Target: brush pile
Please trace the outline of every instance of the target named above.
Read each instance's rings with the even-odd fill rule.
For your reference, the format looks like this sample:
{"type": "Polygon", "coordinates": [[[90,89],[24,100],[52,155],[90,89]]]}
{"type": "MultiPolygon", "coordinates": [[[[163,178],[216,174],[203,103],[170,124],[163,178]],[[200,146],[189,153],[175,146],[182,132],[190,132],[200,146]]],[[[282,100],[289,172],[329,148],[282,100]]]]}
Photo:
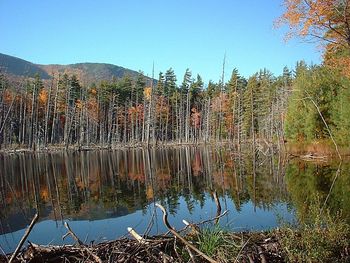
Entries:
{"type": "Polygon", "coordinates": [[[131,228],[128,229],[129,233],[132,238],[122,238],[117,240],[90,245],[84,244],[75,234],[67,223],[64,224],[68,232],[62,237],[64,238],[70,235],[75,241],[74,245],[52,246],[43,246],[28,242],[29,245],[21,251],[21,247],[33,227],[38,217],[36,214],[33,220],[15,251],[12,255],[0,256],[0,262],[49,262],[53,263],[64,262],[94,262],[98,263],[107,262],[131,262],[140,263],[157,262],[161,263],[168,262],[209,262],[213,263],[220,262],[259,262],[263,263],[272,262],[284,262],[280,247],[276,238],[267,237],[267,234],[259,233],[243,233],[237,234],[226,232],[214,227],[213,231],[208,229],[204,230],[199,225],[213,221],[217,224],[220,218],[228,212],[218,214],[215,218],[201,222],[197,224],[191,224],[186,221],[183,221],[186,227],[181,230],[177,231],[170,225],[167,219],[167,212],[161,205],[157,204],[163,213],[163,222],[169,231],[165,234],[160,236],[146,237],[140,236],[136,231],[131,228]]]}

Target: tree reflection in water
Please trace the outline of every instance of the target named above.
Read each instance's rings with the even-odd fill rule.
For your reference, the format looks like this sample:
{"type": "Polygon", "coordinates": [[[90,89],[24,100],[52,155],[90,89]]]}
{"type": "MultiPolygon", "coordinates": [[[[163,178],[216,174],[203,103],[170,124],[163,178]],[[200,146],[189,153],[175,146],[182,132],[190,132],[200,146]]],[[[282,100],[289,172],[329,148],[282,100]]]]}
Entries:
{"type": "MultiPolygon", "coordinates": [[[[209,212],[215,211],[215,204],[211,196],[211,191],[216,190],[222,202],[223,209],[231,210],[224,222],[226,227],[237,228],[242,227],[260,229],[277,226],[277,217],[286,215],[291,220],[290,212],[295,207],[301,216],[307,211],[306,199],[314,193],[319,193],[324,199],[335,174],[336,165],[306,164],[300,161],[287,162],[280,156],[257,153],[253,163],[251,155],[237,153],[225,148],[199,147],[178,147],[159,149],[137,149],[110,151],[70,152],[2,155],[0,161],[0,234],[11,233],[23,229],[32,217],[36,208],[40,211],[40,221],[53,220],[58,226],[61,221],[68,219],[78,221],[89,220],[91,225],[103,219],[118,218],[127,215],[149,219],[149,211],[153,206],[155,201],[162,203],[181,227],[182,216],[190,216],[196,219],[216,215],[209,212]]],[[[346,216],[350,216],[350,211],[348,207],[350,178],[341,174],[328,203],[336,210],[343,209],[346,216]]],[[[344,165],[343,172],[349,170],[349,166],[344,165]]],[[[126,233],[124,228],[120,233],[126,233]]],[[[148,223],[143,223],[144,228],[148,223]]]]}

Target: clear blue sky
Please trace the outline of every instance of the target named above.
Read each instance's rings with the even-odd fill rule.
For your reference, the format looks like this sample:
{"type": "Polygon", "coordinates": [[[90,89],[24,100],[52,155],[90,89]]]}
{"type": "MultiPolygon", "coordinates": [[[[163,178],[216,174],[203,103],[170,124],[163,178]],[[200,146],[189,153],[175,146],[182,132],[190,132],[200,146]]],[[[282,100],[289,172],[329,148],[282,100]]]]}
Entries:
{"type": "Polygon", "coordinates": [[[218,81],[221,75],[223,56],[226,51],[226,80],[235,66],[246,77],[265,67],[277,75],[281,74],[283,66],[293,67],[298,60],[304,59],[307,63],[320,63],[320,54],[315,46],[297,40],[285,43],[283,39],[284,31],[273,29],[273,22],[282,12],[282,0],[224,0],[220,1],[208,0],[162,0],[42,0],[0,0],[0,52],[22,58],[39,64],[68,64],[80,62],[97,62],[110,63],[136,70],[141,70],[150,76],[152,69],[152,64],[154,60],[156,74],[172,67],[180,80],[188,66],[194,75],[200,73],[205,81],[211,80],[218,81]]]}

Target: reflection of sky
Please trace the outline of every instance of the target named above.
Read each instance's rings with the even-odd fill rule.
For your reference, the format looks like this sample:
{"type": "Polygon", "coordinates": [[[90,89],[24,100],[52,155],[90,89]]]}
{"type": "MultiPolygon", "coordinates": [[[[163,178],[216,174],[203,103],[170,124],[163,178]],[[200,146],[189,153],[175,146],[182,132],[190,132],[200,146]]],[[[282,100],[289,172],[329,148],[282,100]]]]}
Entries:
{"type": "MultiPolygon", "coordinates": [[[[93,241],[100,242],[104,240],[112,240],[127,234],[127,227],[132,227],[140,234],[144,233],[152,217],[154,204],[151,204],[147,209],[145,214],[140,209],[134,213],[119,217],[92,221],[85,220],[73,221],[69,221],[70,226],[80,239],[87,242],[93,241]]],[[[262,230],[272,228],[278,226],[280,217],[289,222],[294,218],[291,212],[290,213],[285,203],[276,204],[271,210],[255,207],[251,201],[242,205],[239,213],[230,198],[225,199],[221,198],[222,212],[227,209],[229,212],[225,217],[221,218],[221,225],[226,228],[236,231],[249,230],[262,230]]],[[[176,215],[169,215],[169,223],[177,229],[180,229],[184,227],[182,220],[185,219],[192,222],[198,222],[212,218],[216,216],[216,205],[206,194],[206,201],[202,207],[196,202],[193,209],[190,214],[183,196],[180,198],[176,211],[176,215]]],[[[61,221],[46,220],[36,224],[28,238],[31,242],[44,245],[49,244],[72,244],[73,240],[69,237],[63,242],[61,237],[67,232],[61,221]]],[[[0,245],[6,253],[14,250],[24,233],[25,229],[6,234],[0,236],[0,245]]],[[[166,232],[165,228],[162,221],[162,213],[158,208],[156,211],[156,220],[152,227],[150,234],[158,234],[166,232]]]]}

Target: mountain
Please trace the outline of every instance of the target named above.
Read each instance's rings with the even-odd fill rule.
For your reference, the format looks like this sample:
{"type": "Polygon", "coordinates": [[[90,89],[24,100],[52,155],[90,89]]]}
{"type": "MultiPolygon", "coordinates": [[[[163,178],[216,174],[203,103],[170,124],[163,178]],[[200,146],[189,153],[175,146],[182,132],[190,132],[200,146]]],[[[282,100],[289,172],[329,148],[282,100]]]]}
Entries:
{"type": "Polygon", "coordinates": [[[76,63],[78,64],[60,65],[38,65],[41,69],[48,73],[51,76],[59,73],[76,74],[80,80],[86,83],[98,82],[102,80],[109,80],[114,77],[118,78],[122,78],[123,76],[128,75],[134,79],[139,73],[135,71],[118,66],[112,64],[100,63],[76,63]]]}
{"type": "Polygon", "coordinates": [[[49,79],[50,77],[48,73],[37,65],[22,59],[15,57],[3,54],[0,53],[0,68],[1,72],[3,72],[7,74],[18,76],[32,77],[36,74],[39,74],[42,79],[49,79]]]}
{"type": "Polygon", "coordinates": [[[128,75],[134,79],[139,73],[136,71],[121,67],[116,65],[103,63],[80,63],[65,65],[60,65],[56,64],[46,65],[35,64],[25,60],[15,57],[3,54],[0,53],[0,70],[5,73],[13,76],[20,77],[32,77],[36,74],[40,75],[42,79],[50,79],[53,75],[57,76],[58,73],[62,73],[73,74],[77,75],[82,82],[86,84],[90,84],[94,82],[98,82],[102,80],[109,80],[113,78],[113,77],[120,78],[126,75],[128,75]]]}

